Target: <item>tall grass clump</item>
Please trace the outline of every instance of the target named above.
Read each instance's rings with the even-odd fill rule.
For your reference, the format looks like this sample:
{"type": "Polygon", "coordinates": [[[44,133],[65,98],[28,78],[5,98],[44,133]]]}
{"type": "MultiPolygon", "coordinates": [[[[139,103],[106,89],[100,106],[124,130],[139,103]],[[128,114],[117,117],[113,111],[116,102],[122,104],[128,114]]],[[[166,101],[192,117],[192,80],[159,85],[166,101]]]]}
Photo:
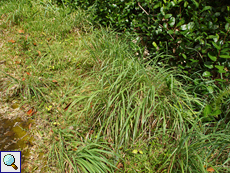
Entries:
{"type": "MultiPolygon", "coordinates": [[[[93,89],[94,91],[88,96],[86,104],[91,103],[91,106],[86,106],[85,110],[92,121],[100,126],[100,130],[99,134],[107,138],[111,138],[118,146],[132,142],[144,136],[151,136],[156,133],[155,129],[161,128],[164,134],[166,133],[167,129],[173,129],[176,136],[182,129],[186,130],[188,125],[194,122],[199,112],[194,111],[194,103],[202,106],[201,102],[188,94],[186,92],[183,88],[181,83],[175,79],[174,75],[176,71],[164,68],[161,68],[155,65],[142,64],[138,62],[134,56],[128,52],[128,46],[121,40],[117,41],[113,38],[114,32],[102,31],[102,33],[96,33],[93,40],[89,43],[88,48],[95,63],[94,69],[95,70],[91,77],[97,80],[97,84],[93,89]]],[[[75,102],[78,102],[81,96],[75,97],[75,102]]]]}
{"type": "Polygon", "coordinates": [[[110,158],[112,157],[116,158],[116,154],[105,144],[100,143],[91,141],[79,141],[78,137],[74,136],[75,131],[71,130],[69,132],[61,130],[57,132],[59,135],[59,140],[56,140],[51,147],[51,151],[48,157],[49,171],[55,171],[57,167],[59,168],[58,172],[112,172],[116,168],[114,164],[111,160],[116,160],[110,158]]]}

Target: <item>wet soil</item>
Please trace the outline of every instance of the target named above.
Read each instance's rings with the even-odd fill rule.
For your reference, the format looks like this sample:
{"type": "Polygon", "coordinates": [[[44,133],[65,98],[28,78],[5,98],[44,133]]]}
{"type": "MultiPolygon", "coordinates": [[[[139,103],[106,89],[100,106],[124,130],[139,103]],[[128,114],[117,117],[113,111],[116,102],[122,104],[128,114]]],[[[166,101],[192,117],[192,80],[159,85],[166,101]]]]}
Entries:
{"type": "Polygon", "coordinates": [[[22,165],[24,164],[26,159],[29,158],[30,150],[30,149],[33,145],[33,143],[32,145],[33,137],[31,137],[28,131],[29,125],[30,127],[32,122],[31,120],[27,121],[22,121],[21,118],[17,118],[12,120],[10,119],[5,119],[1,114],[0,117],[0,151],[22,151],[22,159],[21,161],[22,165]]]}
{"type": "Polygon", "coordinates": [[[45,172],[42,169],[42,163],[40,168],[39,166],[34,167],[34,163],[39,161],[37,160],[42,160],[43,153],[37,151],[39,148],[39,146],[35,144],[37,136],[34,136],[33,130],[36,126],[35,120],[28,116],[26,110],[29,108],[24,108],[20,107],[21,100],[17,100],[11,96],[7,96],[4,92],[0,90],[0,151],[21,151],[22,156],[21,165],[21,173],[34,172],[45,172]]]}

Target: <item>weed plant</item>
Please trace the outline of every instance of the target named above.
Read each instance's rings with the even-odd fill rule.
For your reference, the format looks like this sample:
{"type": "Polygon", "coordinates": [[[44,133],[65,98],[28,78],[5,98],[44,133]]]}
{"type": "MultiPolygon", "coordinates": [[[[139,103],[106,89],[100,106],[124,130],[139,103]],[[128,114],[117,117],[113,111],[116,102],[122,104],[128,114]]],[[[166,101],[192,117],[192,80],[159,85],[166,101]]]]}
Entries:
{"type": "MultiPolygon", "coordinates": [[[[34,141],[45,153],[45,166],[43,172],[179,172],[207,172],[209,167],[218,172],[227,172],[229,168],[230,134],[229,121],[227,116],[211,121],[203,121],[203,112],[207,105],[201,96],[186,92],[187,88],[177,77],[189,81],[187,76],[183,75],[178,69],[167,68],[167,64],[159,66],[157,59],[166,55],[160,54],[150,61],[146,61],[142,55],[138,55],[132,50],[141,50],[138,46],[129,42],[135,37],[118,34],[109,28],[101,28],[95,27],[86,19],[92,17],[88,12],[79,9],[75,11],[65,6],[60,7],[47,0],[39,1],[27,0],[1,2],[1,35],[0,40],[3,42],[0,61],[6,61],[1,67],[1,87],[5,90],[14,91],[13,99],[20,99],[22,108],[25,104],[36,107],[38,113],[31,117],[38,123],[36,130],[41,140],[34,141]],[[8,43],[6,39],[14,40],[8,43]]],[[[213,93],[212,107],[226,106],[224,114],[229,115],[229,88],[217,95],[213,93]]],[[[43,162],[37,162],[32,170],[28,168],[30,172],[35,170],[43,162]]]]}

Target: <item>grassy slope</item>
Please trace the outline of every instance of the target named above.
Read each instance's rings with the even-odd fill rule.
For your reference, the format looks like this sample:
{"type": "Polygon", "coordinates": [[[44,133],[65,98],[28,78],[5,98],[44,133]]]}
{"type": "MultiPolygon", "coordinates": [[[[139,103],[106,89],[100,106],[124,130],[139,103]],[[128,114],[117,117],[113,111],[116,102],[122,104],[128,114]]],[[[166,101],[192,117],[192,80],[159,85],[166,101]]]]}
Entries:
{"type": "MultiPolygon", "coordinates": [[[[229,168],[229,125],[220,121],[215,123],[202,123],[198,117],[205,105],[198,98],[194,98],[185,92],[181,83],[174,78],[178,71],[172,70],[167,70],[163,67],[145,64],[138,59],[131,50],[129,45],[131,37],[121,36],[108,29],[97,29],[86,19],[91,17],[80,10],[71,13],[68,8],[63,9],[46,1],[9,1],[1,4],[0,20],[1,36],[1,51],[0,61],[7,61],[1,64],[1,85],[6,89],[12,88],[8,91],[24,105],[36,108],[37,112],[31,118],[35,119],[38,124],[34,131],[42,140],[36,142],[43,151],[49,151],[45,156],[49,166],[44,168],[44,172],[98,172],[114,171],[115,167],[120,168],[120,172],[204,172],[211,167],[220,172],[226,172],[229,168]]],[[[42,163],[34,163],[33,168],[28,168],[30,172],[42,163]]]]}

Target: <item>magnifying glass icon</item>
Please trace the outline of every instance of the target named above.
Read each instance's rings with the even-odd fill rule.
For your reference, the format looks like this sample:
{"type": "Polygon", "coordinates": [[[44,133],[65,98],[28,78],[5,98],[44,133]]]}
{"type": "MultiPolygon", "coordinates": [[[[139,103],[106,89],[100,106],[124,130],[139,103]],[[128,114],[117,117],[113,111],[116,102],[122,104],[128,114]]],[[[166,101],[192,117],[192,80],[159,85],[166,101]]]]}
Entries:
{"type": "Polygon", "coordinates": [[[9,154],[8,154],[4,156],[3,160],[4,164],[8,166],[12,166],[16,171],[18,168],[14,163],[15,163],[15,159],[13,155],[9,154]]]}

